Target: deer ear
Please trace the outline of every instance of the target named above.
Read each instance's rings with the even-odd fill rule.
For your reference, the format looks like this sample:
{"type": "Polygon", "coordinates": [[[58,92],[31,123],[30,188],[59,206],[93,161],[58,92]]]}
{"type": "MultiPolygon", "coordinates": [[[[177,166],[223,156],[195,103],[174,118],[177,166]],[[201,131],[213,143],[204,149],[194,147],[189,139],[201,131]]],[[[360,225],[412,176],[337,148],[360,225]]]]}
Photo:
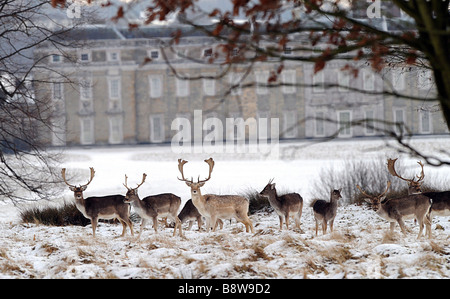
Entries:
{"type": "Polygon", "coordinates": [[[370,204],[372,204],[372,200],[369,198],[365,197],[364,200],[370,204]]]}
{"type": "Polygon", "coordinates": [[[271,183],[271,188],[272,190],[275,189],[276,184],[274,182],[272,185],[271,183]]]}
{"type": "Polygon", "coordinates": [[[203,187],[205,183],[206,182],[200,182],[202,183],[198,183],[199,188],[200,187],[203,187]]]}
{"type": "Polygon", "coordinates": [[[185,181],[186,185],[190,187],[192,186],[192,183],[187,181],[185,181]]]}
{"type": "Polygon", "coordinates": [[[81,191],[85,191],[87,188],[87,186],[82,186],[81,189],[81,191]]]}
{"type": "Polygon", "coordinates": [[[74,192],[76,188],[77,187],[69,186],[69,189],[74,192]]]}

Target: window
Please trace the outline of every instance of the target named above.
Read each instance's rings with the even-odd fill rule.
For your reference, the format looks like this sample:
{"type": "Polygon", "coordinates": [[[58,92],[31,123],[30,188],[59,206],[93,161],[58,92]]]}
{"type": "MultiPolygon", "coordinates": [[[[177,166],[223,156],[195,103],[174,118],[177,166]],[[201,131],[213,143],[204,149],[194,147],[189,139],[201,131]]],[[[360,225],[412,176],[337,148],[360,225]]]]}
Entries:
{"type": "Polygon", "coordinates": [[[151,50],[150,49],[149,54],[148,56],[153,60],[158,60],[160,56],[159,50],[151,50]]]}
{"type": "Polygon", "coordinates": [[[392,83],[394,90],[399,91],[404,89],[405,87],[405,74],[402,70],[401,68],[391,69],[392,79],[392,83]]]}
{"type": "Polygon", "coordinates": [[[231,95],[241,95],[242,93],[241,87],[240,86],[243,75],[244,74],[230,72],[229,75],[229,79],[232,90],[231,91],[231,95]]]}
{"type": "Polygon", "coordinates": [[[62,56],[58,54],[52,54],[51,57],[51,62],[54,63],[58,63],[62,62],[62,56]]]}
{"type": "Polygon", "coordinates": [[[371,135],[375,134],[375,130],[374,127],[375,123],[374,122],[375,116],[375,112],[372,110],[368,110],[366,111],[365,112],[365,134],[367,135],[371,135]]]}
{"type": "Polygon", "coordinates": [[[81,128],[80,133],[81,131],[80,139],[80,143],[85,145],[88,144],[93,144],[94,142],[94,123],[93,118],[89,117],[82,117],[84,118],[80,118],[80,124],[81,128]]]}
{"type": "Polygon", "coordinates": [[[89,53],[81,53],[80,58],[80,59],[82,62],[86,62],[90,61],[90,57],[89,53]]]}
{"type": "Polygon", "coordinates": [[[425,133],[423,134],[432,133],[432,127],[431,122],[430,111],[426,110],[420,110],[419,114],[420,118],[420,133],[425,133]]]}
{"type": "Polygon", "coordinates": [[[324,71],[322,70],[315,74],[313,74],[313,86],[314,84],[313,91],[316,93],[320,93],[324,92],[324,71]]]}
{"type": "Polygon", "coordinates": [[[315,123],[314,121],[315,127],[315,136],[320,137],[326,136],[325,135],[325,119],[324,121],[325,113],[323,112],[316,112],[315,117],[315,123]]]}
{"type": "Polygon", "coordinates": [[[150,118],[150,141],[153,142],[163,142],[164,140],[164,117],[161,113],[156,115],[151,115],[150,118]]]}
{"type": "Polygon", "coordinates": [[[295,88],[296,80],[296,71],[294,70],[286,70],[282,72],[282,79],[284,84],[288,84],[283,86],[283,93],[287,94],[291,94],[296,92],[296,86],[295,88]]]}
{"type": "Polygon", "coordinates": [[[108,61],[119,61],[120,59],[120,52],[118,51],[111,51],[113,52],[108,52],[108,53],[107,57],[108,61]]]}
{"type": "Polygon", "coordinates": [[[341,92],[346,92],[350,91],[345,87],[349,87],[350,83],[350,75],[345,72],[341,70],[338,70],[337,76],[338,80],[338,86],[339,84],[338,90],[341,92]]]}
{"type": "Polygon", "coordinates": [[[283,51],[285,55],[292,55],[293,53],[292,47],[286,46],[285,45],[283,51]]]}
{"type": "Polygon", "coordinates": [[[352,132],[351,131],[351,112],[349,111],[339,111],[338,114],[338,121],[339,137],[351,137],[352,132]]]}
{"type": "Polygon", "coordinates": [[[367,91],[374,91],[375,89],[375,75],[372,71],[368,69],[364,69],[362,73],[363,75],[363,89],[367,91]]]}
{"type": "Polygon", "coordinates": [[[109,80],[108,78],[109,88],[109,98],[114,99],[116,99],[120,98],[120,78],[110,78],[109,80]]]}
{"type": "Polygon", "coordinates": [[[53,99],[62,99],[63,93],[63,86],[61,82],[54,82],[52,88],[52,95],[53,99]]]}
{"type": "Polygon", "coordinates": [[[404,110],[402,109],[395,109],[393,115],[395,124],[396,123],[398,124],[394,126],[394,132],[398,133],[396,134],[401,134],[404,130],[405,123],[405,119],[404,110]]]}
{"type": "Polygon", "coordinates": [[[80,98],[83,99],[91,99],[92,97],[92,80],[87,80],[84,79],[80,80],[80,98]]]}
{"type": "Polygon", "coordinates": [[[202,54],[204,58],[211,57],[212,55],[212,48],[208,48],[203,50],[203,54],[202,54]]]}
{"type": "Polygon", "coordinates": [[[56,117],[51,119],[52,131],[51,130],[52,145],[57,146],[64,146],[66,143],[65,119],[64,117],[56,117]]]}
{"type": "MultiPolygon", "coordinates": [[[[203,78],[203,87],[205,95],[211,96],[215,95],[215,80],[213,79],[209,79],[205,78],[204,80],[203,78]]],[[[215,76],[213,75],[204,75],[207,76],[215,76]]]]}
{"type": "Polygon", "coordinates": [[[418,88],[421,90],[429,90],[432,86],[433,83],[432,74],[430,70],[419,70],[418,73],[418,88]]]}
{"type": "Polygon", "coordinates": [[[151,98],[158,98],[162,96],[162,80],[161,76],[149,76],[149,83],[150,89],[149,93],[151,98]]]}
{"type": "Polygon", "coordinates": [[[189,80],[187,79],[180,79],[176,78],[177,96],[181,97],[185,97],[189,95],[189,80]]]}
{"type": "Polygon", "coordinates": [[[112,144],[117,144],[122,143],[123,139],[122,118],[122,116],[111,116],[109,119],[109,143],[112,144]]]}
{"type": "Polygon", "coordinates": [[[269,75],[269,71],[257,71],[256,73],[255,71],[256,88],[256,94],[262,95],[268,93],[268,89],[266,86],[268,83],[269,75]]]}
{"type": "Polygon", "coordinates": [[[297,116],[295,111],[285,111],[283,114],[283,137],[286,138],[295,138],[297,134],[297,116]]]}

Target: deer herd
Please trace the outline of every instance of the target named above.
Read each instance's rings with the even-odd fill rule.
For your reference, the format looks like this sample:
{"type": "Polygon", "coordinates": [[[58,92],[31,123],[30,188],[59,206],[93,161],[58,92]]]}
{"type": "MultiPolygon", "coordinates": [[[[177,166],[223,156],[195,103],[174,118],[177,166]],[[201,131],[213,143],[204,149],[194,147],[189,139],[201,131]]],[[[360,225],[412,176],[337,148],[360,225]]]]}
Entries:
{"type": "MultiPolygon", "coordinates": [[[[128,226],[133,237],[133,224],[130,218],[130,206],[139,215],[142,220],[139,233],[139,238],[147,221],[152,219],[154,231],[158,233],[158,218],[168,217],[175,223],[173,235],[175,236],[178,228],[179,235],[183,237],[182,223],[189,221],[189,230],[196,219],[200,230],[203,224],[203,216],[206,220],[206,229],[215,231],[218,225],[223,226],[223,220],[234,218],[245,225],[246,232],[254,233],[254,225],[248,216],[249,206],[249,201],[244,197],[237,195],[228,195],[202,194],[200,189],[210,180],[215,161],[211,158],[205,161],[209,167],[209,173],[207,178],[202,180],[198,177],[197,182],[185,178],[183,167],[189,162],[178,158],[178,168],[181,175],[180,181],[184,181],[190,189],[191,199],[187,201],[180,213],[181,198],[174,194],[168,193],[147,196],[141,199],[138,194],[138,188],[145,183],[147,175],[143,174],[141,183],[134,188],[128,187],[126,174],[124,185],[127,191],[125,195],[113,195],[84,198],[83,193],[94,178],[95,173],[94,168],[90,167],[90,178],[87,183],[78,187],[69,183],[66,178],[66,171],[64,167],[61,173],[64,181],[74,193],[75,204],[78,210],[87,218],[91,220],[94,238],[95,236],[98,219],[118,219],[123,227],[122,236],[124,236],[128,226]]],[[[396,159],[388,159],[387,166],[388,170],[391,175],[407,182],[408,186],[408,196],[385,199],[392,182],[388,181],[385,190],[382,194],[374,195],[368,194],[358,185],[356,186],[376,213],[382,218],[390,222],[390,231],[393,232],[396,221],[406,236],[406,229],[403,219],[415,218],[419,226],[418,239],[422,236],[424,225],[426,229],[426,233],[430,239],[432,219],[433,215],[444,216],[450,216],[450,191],[438,192],[422,192],[422,184],[425,176],[422,162],[417,162],[421,167],[421,174],[410,179],[404,178],[398,174],[395,168],[396,159]]],[[[279,218],[281,231],[284,222],[288,230],[290,216],[294,217],[295,227],[299,229],[303,206],[303,198],[297,193],[290,193],[278,197],[273,178],[258,195],[267,198],[279,218]]],[[[315,232],[318,236],[319,222],[322,227],[323,234],[326,234],[328,223],[332,233],[339,200],[342,196],[340,189],[331,191],[330,201],[316,199],[311,204],[316,225],[315,232]]]]}

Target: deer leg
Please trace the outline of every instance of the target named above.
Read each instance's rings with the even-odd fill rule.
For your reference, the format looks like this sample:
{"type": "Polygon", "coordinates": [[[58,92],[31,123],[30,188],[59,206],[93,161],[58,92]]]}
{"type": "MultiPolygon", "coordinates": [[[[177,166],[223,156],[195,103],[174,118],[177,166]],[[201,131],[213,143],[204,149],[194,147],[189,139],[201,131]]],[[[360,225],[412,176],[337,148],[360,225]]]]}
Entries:
{"type": "Polygon", "coordinates": [[[122,224],[123,228],[123,230],[121,236],[122,237],[125,235],[126,231],[127,224],[120,218],[119,217],[119,222],[122,224]]]}
{"type": "Polygon", "coordinates": [[[93,233],[93,236],[95,239],[96,235],[97,234],[95,234],[98,221],[98,218],[97,217],[93,217],[92,219],[91,217],[91,221],[93,233]]]}
{"type": "Polygon", "coordinates": [[[398,218],[397,221],[400,226],[402,232],[405,236],[407,234],[404,222],[403,222],[402,218],[398,218]]]}
{"type": "Polygon", "coordinates": [[[297,213],[294,217],[296,229],[297,227],[300,231],[301,228],[300,227],[300,217],[301,217],[300,213],[297,213]]]}
{"type": "Polygon", "coordinates": [[[323,235],[327,234],[326,233],[327,227],[327,220],[326,222],[325,217],[322,222],[323,235]]]}
{"type": "Polygon", "coordinates": [[[158,221],[156,216],[152,218],[153,220],[153,226],[156,234],[157,232],[158,234],[158,221]]]}
{"type": "Polygon", "coordinates": [[[318,234],[318,230],[319,222],[317,218],[315,218],[315,224],[316,224],[315,229],[316,237],[318,234]]]}
{"type": "Polygon", "coordinates": [[[288,211],[285,215],[285,219],[286,225],[287,230],[289,230],[289,213],[288,211]]]}
{"type": "Polygon", "coordinates": [[[203,224],[202,216],[198,216],[200,217],[197,217],[198,230],[200,231],[201,228],[203,224]]]}
{"type": "Polygon", "coordinates": [[[210,226],[213,232],[217,231],[216,230],[216,225],[217,217],[212,215],[210,219],[210,226]]]}
{"type": "Polygon", "coordinates": [[[147,220],[145,219],[147,218],[142,218],[142,222],[141,222],[139,234],[138,238],[140,238],[143,230],[145,226],[147,220]]]}
{"type": "Polygon", "coordinates": [[[333,232],[334,218],[330,220],[330,232],[333,232]]]}
{"type": "Polygon", "coordinates": [[[283,216],[279,216],[280,224],[280,230],[282,230],[283,222],[283,216]]]}

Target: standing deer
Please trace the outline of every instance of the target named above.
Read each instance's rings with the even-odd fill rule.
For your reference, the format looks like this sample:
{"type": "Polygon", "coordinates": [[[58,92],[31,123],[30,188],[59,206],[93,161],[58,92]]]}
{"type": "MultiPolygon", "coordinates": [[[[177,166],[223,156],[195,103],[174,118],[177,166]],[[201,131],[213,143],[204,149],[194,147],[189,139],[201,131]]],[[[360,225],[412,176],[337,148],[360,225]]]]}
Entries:
{"type": "Polygon", "coordinates": [[[62,168],[61,174],[64,181],[69,187],[70,190],[74,192],[75,204],[77,208],[86,218],[90,219],[92,224],[93,235],[95,238],[95,233],[98,221],[98,219],[109,219],[118,218],[123,227],[123,231],[121,237],[125,235],[127,225],[130,227],[131,235],[134,235],[133,230],[133,225],[129,217],[130,215],[130,205],[124,203],[124,195],[111,195],[100,197],[89,197],[84,199],[83,193],[94,177],[95,173],[94,169],[91,166],[90,171],[90,180],[84,185],[76,186],[68,183],[65,176],[66,169],[62,168]]]}
{"type": "Polygon", "coordinates": [[[422,193],[421,188],[425,175],[424,174],[423,163],[420,161],[416,162],[421,166],[421,172],[420,176],[416,176],[417,177],[417,181],[415,181],[415,177],[411,179],[407,179],[402,177],[396,172],[395,167],[395,162],[399,159],[397,158],[395,159],[388,159],[387,165],[389,173],[393,176],[397,177],[407,182],[408,184],[408,193],[409,195],[422,193]]]}
{"type": "Polygon", "coordinates": [[[334,220],[336,215],[338,203],[339,198],[343,198],[340,193],[341,189],[337,190],[333,190],[331,193],[330,201],[328,202],[324,200],[315,200],[312,204],[314,215],[316,226],[315,230],[316,232],[316,237],[318,234],[318,230],[319,222],[322,221],[323,234],[325,234],[327,229],[327,222],[331,223],[330,224],[330,231],[333,232],[333,228],[334,220]]]}
{"type": "Polygon", "coordinates": [[[289,217],[291,214],[294,218],[295,224],[298,229],[300,229],[300,220],[302,213],[303,204],[303,200],[301,196],[297,193],[291,193],[280,196],[277,195],[277,192],[275,187],[275,183],[272,184],[273,179],[268,182],[268,183],[265,187],[260,193],[261,196],[268,198],[270,205],[274,208],[275,212],[279,215],[280,225],[280,231],[282,228],[284,219],[286,223],[286,228],[289,229],[289,217]]]}
{"type": "Polygon", "coordinates": [[[424,176],[423,164],[420,162],[417,163],[422,167],[422,171],[420,176],[417,176],[418,182],[414,181],[414,178],[410,180],[400,177],[395,170],[395,163],[397,159],[388,159],[388,169],[391,174],[399,178],[408,182],[409,186],[408,194],[422,194],[430,198],[432,202],[431,210],[428,216],[429,221],[431,226],[432,222],[432,218],[434,215],[441,216],[450,216],[450,191],[436,192],[426,192],[422,193],[421,186],[424,176]]]}
{"type": "Polygon", "coordinates": [[[170,193],[159,194],[145,197],[141,201],[138,195],[138,189],[145,181],[147,175],[144,172],[142,182],[134,188],[127,187],[127,177],[125,174],[125,183],[123,184],[127,189],[124,201],[126,203],[130,203],[142,220],[140,228],[139,237],[140,237],[147,221],[152,219],[154,228],[156,233],[158,232],[158,217],[169,217],[175,222],[175,226],[173,236],[175,236],[178,227],[180,237],[182,234],[181,222],[177,215],[177,213],[181,203],[180,197],[170,193]]]}
{"type": "Polygon", "coordinates": [[[396,221],[399,225],[403,234],[406,235],[405,225],[403,219],[415,217],[420,226],[418,237],[419,239],[422,235],[424,223],[425,224],[428,236],[431,237],[431,224],[427,216],[431,208],[431,199],[421,194],[415,194],[404,197],[389,199],[385,200],[385,195],[389,189],[391,184],[388,180],[386,190],[381,194],[377,196],[371,196],[364,192],[358,184],[357,187],[366,198],[364,199],[371,204],[373,210],[382,218],[390,222],[390,231],[393,232],[396,221]]]}
{"type": "Polygon", "coordinates": [[[181,181],[184,181],[191,189],[192,202],[199,212],[203,216],[207,219],[207,230],[212,229],[214,232],[216,228],[216,221],[219,219],[223,219],[234,218],[238,221],[243,223],[246,228],[246,232],[254,232],[252,223],[248,216],[249,203],[248,200],[241,196],[233,195],[218,195],[210,194],[202,195],[200,189],[211,178],[211,174],[214,166],[214,162],[212,158],[204,161],[209,165],[209,174],[207,179],[201,181],[198,179],[197,183],[194,183],[192,178],[189,180],[185,179],[183,171],[183,166],[189,162],[178,158],[178,168],[181,174],[182,178],[177,178],[181,181]]]}

